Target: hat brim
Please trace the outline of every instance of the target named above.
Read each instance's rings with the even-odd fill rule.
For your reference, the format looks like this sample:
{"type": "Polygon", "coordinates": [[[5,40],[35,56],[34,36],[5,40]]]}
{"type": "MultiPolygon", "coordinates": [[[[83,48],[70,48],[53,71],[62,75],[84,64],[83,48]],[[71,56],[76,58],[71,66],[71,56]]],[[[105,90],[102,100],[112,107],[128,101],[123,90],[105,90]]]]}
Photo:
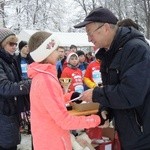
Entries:
{"type": "Polygon", "coordinates": [[[92,21],[84,21],[74,26],[74,28],[80,28],[84,27],[88,24],[94,22],[92,21]]]}

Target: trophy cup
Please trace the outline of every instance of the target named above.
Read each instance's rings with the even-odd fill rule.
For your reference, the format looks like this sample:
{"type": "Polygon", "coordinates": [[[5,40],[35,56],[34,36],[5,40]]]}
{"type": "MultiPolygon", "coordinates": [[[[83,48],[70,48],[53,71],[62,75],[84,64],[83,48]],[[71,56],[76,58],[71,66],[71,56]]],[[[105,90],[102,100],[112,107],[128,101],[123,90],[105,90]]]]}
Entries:
{"type": "Polygon", "coordinates": [[[63,88],[65,94],[66,93],[68,92],[68,89],[71,83],[72,79],[70,78],[60,78],[59,80],[63,88]]]}

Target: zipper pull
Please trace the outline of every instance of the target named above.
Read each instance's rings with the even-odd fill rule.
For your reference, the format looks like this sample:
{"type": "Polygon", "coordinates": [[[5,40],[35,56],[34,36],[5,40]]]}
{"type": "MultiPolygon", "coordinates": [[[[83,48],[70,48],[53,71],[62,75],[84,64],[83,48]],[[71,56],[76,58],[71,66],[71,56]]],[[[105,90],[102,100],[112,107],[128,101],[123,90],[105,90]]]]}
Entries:
{"type": "Polygon", "coordinates": [[[143,134],[143,126],[140,126],[140,129],[143,134]]]}

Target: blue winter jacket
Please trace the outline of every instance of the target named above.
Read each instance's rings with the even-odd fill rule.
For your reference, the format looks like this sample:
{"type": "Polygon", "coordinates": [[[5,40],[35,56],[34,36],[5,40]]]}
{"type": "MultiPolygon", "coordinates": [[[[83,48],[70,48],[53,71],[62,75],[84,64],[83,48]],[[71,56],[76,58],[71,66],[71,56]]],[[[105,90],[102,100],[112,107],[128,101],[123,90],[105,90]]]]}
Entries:
{"type": "Polygon", "coordinates": [[[145,150],[150,149],[150,129],[149,125],[150,115],[150,47],[146,42],[142,34],[136,30],[132,28],[123,27],[118,29],[117,33],[113,42],[110,48],[107,52],[103,49],[101,49],[101,54],[102,59],[101,70],[102,78],[104,86],[102,87],[96,87],[93,92],[93,101],[98,102],[104,107],[109,108],[114,118],[115,124],[115,128],[118,132],[122,148],[122,150],[145,150]]]}

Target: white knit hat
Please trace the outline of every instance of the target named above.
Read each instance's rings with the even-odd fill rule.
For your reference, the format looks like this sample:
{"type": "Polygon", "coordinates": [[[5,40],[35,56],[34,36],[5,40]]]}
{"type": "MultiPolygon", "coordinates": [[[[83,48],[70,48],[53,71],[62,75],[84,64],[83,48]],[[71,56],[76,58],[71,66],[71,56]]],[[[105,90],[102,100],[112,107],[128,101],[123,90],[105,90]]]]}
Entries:
{"type": "Polygon", "coordinates": [[[35,62],[40,62],[47,58],[53,51],[57,49],[59,45],[59,41],[58,40],[55,36],[51,35],[37,48],[37,49],[30,53],[31,56],[35,62]]]}
{"type": "Polygon", "coordinates": [[[79,59],[78,55],[76,53],[72,52],[68,54],[70,55],[67,56],[66,62],[68,63],[70,58],[72,55],[77,55],[75,56],[79,59]]]}

